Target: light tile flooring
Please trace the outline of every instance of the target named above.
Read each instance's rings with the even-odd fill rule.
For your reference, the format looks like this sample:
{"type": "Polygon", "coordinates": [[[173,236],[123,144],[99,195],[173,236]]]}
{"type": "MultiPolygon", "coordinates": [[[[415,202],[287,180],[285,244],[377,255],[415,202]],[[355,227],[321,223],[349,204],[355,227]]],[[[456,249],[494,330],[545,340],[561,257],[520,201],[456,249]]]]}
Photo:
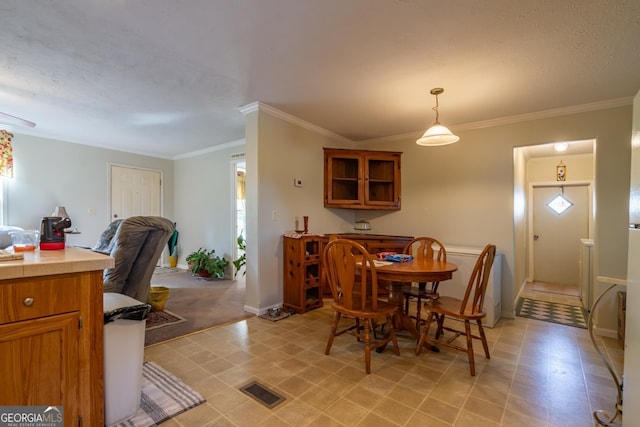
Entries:
{"type": "MultiPolygon", "coordinates": [[[[382,354],[372,353],[372,374],[364,374],[364,354],[362,346],[350,334],[336,337],[330,356],[323,355],[332,316],[328,300],[325,307],[275,322],[255,317],[145,348],[145,358],[156,362],[204,395],[208,402],[162,424],[167,427],[228,426],[319,426],[488,426],[593,426],[595,409],[613,413],[616,397],[615,384],[591,341],[587,330],[522,318],[500,319],[495,328],[487,329],[491,359],[485,359],[480,344],[476,345],[476,377],[470,377],[466,354],[444,348],[438,353],[425,351],[415,357],[415,341],[400,333],[401,356],[394,356],[390,345],[382,354]],[[287,398],[273,409],[269,409],[243,394],[239,388],[254,379],[287,398]]],[[[597,337],[598,341],[620,374],[622,369],[622,351],[614,339],[597,337]]],[[[551,297],[546,291],[540,298],[551,297]]]]}

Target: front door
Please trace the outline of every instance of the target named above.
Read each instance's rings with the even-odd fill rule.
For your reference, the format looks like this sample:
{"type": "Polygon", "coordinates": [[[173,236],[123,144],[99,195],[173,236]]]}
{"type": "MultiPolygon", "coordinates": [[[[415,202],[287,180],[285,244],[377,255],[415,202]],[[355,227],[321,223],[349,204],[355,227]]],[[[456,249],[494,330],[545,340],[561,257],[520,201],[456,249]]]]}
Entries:
{"type": "Polygon", "coordinates": [[[533,276],[533,281],[564,285],[568,287],[577,288],[579,283],[580,238],[589,238],[589,230],[588,219],[589,211],[588,186],[586,185],[533,187],[533,257],[534,261],[533,276]],[[547,205],[559,194],[568,200],[572,205],[560,214],[547,205]]]}

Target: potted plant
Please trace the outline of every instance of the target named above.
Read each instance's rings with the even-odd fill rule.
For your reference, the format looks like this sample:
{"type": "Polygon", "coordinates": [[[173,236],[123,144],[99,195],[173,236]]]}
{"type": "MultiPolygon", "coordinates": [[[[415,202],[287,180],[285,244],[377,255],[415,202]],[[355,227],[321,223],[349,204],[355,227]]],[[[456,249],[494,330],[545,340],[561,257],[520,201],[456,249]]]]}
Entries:
{"type": "Polygon", "coordinates": [[[224,272],[229,262],[227,260],[216,255],[214,249],[208,251],[203,248],[199,248],[197,251],[193,252],[186,257],[187,262],[191,271],[195,275],[199,275],[202,277],[224,278],[224,272]]]}
{"type": "MultiPolygon", "coordinates": [[[[232,261],[235,267],[234,278],[235,278],[242,267],[246,265],[246,242],[242,234],[240,234],[237,239],[238,250],[242,251],[241,256],[237,259],[232,261]]],[[[246,268],[243,272],[243,275],[246,275],[246,268]]]]}

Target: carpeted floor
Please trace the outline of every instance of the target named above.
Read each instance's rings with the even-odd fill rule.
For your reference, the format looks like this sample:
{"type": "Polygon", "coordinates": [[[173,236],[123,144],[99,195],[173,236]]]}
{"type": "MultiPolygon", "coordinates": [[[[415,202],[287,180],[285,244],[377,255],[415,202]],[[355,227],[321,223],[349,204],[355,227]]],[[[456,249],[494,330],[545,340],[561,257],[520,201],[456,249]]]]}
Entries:
{"type": "Polygon", "coordinates": [[[581,328],[587,329],[587,315],[585,311],[581,306],[577,306],[547,301],[543,301],[526,298],[519,298],[516,308],[516,316],[529,318],[581,328]]]}
{"type": "Polygon", "coordinates": [[[222,324],[247,318],[254,315],[244,311],[245,284],[243,280],[207,280],[197,277],[193,277],[190,272],[183,270],[174,270],[166,268],[159,268],[152,278],[152,286],[165,286],[170,288],[170,294],[166,304],[165,309],[187,320],[150,330],[145,332],[145,345],[149,345],[164,341],[222,324]]]}
{"type": "Polygon", "coordinates": [[[179,379],[153,362],[148,361],[143,364],[143,379],[140,405],[135,415],[131,418],[113,425],[115,427],[146,427],[155,426],[192,408],[206,402],[202,395],[185,384],[179,379]]]}

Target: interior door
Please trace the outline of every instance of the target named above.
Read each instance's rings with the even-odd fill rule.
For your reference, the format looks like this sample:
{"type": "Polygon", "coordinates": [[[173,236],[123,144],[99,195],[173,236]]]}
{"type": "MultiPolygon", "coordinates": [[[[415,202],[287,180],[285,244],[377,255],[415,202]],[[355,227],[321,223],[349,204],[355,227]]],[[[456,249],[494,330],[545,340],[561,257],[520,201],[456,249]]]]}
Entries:
{"type": "Polygon", "coordinates": [[[161,216],[161,173],[158,171],[111,165],[111,220],[128,218],[128,217],[141,215],[146,216],[161,216]]]}
{"type": "Polygon", "coordinates": [[[588,238],[588,222],[589,208],[588,185],[564,186],[559,185],[550,187],[534,187],[533,192],[533,257],[534,261],[533,276],[534,281],[578,287],[579,275],[580,238],[588,238]],[[551,209],[547,204],[559,195],[563,195],[573,205],[560,214],[551,209]]]}

